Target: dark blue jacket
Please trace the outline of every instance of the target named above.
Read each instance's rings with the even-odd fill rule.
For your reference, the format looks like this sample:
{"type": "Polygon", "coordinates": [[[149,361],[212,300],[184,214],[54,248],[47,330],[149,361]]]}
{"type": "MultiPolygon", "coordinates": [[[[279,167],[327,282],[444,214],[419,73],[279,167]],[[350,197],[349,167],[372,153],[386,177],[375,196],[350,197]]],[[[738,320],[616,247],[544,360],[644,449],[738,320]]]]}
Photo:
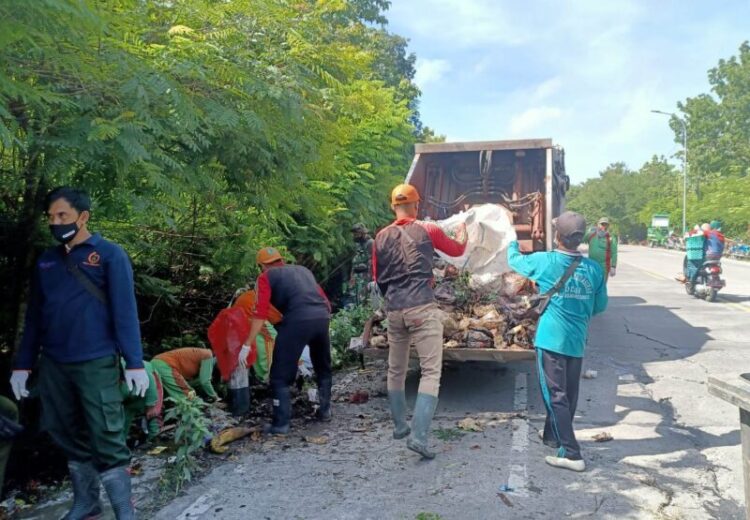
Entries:
{"type": "Polygon", "coordinates": [[[143,368],[140,332],[134,289],[133,274],[129,258],[121,247],[95,234],[86,241],[74,247],[69,254],[79,270],[107,295],[109,305],[104,305],[81,284],[67,269],[62,246],[49,249],[42,254],[36,264],[26,316],[24,331],[15,362],[15,369],[32,369],[40,351],[59,363],[83,362],[119,353],[124,357],[128,368],[143,368]]]}

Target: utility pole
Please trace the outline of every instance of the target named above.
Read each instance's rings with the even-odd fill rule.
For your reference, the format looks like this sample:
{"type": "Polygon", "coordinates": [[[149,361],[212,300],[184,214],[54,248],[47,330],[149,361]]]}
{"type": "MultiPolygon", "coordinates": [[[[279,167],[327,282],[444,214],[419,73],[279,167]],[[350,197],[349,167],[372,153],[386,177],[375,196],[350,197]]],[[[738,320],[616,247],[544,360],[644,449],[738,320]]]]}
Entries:
{"type": "Polygon", "coordinates": [[[651,110],[652,113],[655,113],[669,116],[674,118],[681,123],[683,134],[683,195],[682,208],[682,232],[683,236],[687,232],[686,213],[686,208],[687,200],[686,202],[687,186],[687,171],[688,167],[687,158],[688,153],[687,144],[687,129],[685,120],[677,116],[676,114],[658,110],[651,110]]]}

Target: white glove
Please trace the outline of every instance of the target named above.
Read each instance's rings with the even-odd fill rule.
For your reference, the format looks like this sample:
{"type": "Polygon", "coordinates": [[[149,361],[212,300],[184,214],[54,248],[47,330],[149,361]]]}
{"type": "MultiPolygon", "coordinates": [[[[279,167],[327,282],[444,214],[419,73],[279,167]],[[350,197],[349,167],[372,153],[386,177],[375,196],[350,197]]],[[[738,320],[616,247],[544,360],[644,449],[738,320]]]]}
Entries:
{"type": "Polygon", "coordinates": [[[242,347],[238,356],[238,360],[240,368],[247,369],[247,358],[253,348],[249,345],[244,344],[242,347]]]}
{"type": "Polygon", "coordinates": [[[149,379],[145,369],[126,369],[126,382],[128,386],[128,390],[133,394],[140,397],[144,397],[149,385],[149,379]]]}
{"type": "Polygon", "coordinates": [[[615,266],[613,266],[610,268],[609,275],[610,277],[614,277],[616,274],[616,270],[615,266]]]}
{"type": "Polygon", "coordinates": [[[28,397],[29,393],[27,389],[27,382],[30,372],[26,370],[14,370],[11,377],[10,382],[13,392],[17,400],[21,400],[23,398],[28,397]]]}

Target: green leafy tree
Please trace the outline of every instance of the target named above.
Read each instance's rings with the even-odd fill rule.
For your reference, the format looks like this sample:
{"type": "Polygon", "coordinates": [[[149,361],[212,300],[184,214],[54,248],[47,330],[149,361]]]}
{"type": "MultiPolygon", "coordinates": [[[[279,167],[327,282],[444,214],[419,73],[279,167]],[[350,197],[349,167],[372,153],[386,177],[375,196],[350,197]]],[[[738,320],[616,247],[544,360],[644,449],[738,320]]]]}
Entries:
{"type": "Polygon", "coordinates": [[[386,31],[384,13],[390,3],[381,0],[294,2],[188,0],[156,3],[137,0],[47,0],[40,2],[9,0],[0,5],[0,203],[1,212],[0,281],[11,295],[0,304],[1,344],[11,347],[17,335],[27,281],[35,256],[49,241],[42,218],[44,193],[57,184],[74,184],[86,188],[94,197],[93,227],[126,247],[134,263],[144,337],[155,351],[170,336],[204,338],[207,323],[235,290],[255,278],[254,252],[262,245],[274,245],[324,278],[350,246],[349,226],[361,219],[374,228],[389,218],[387,192],[407,171],[414,143],[417,90],[413,83],[413,57],[406,52],[406,40],[386,31]]]}

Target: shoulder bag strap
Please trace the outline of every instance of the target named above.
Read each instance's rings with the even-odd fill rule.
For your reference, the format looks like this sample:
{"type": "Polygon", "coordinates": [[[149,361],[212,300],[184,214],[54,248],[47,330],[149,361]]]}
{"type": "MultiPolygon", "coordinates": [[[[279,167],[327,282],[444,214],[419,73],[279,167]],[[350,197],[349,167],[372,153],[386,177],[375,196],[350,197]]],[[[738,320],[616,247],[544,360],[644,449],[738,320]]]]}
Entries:
{"type": "Polygon", "coordinates": [[[545,295],[551,297],[560,291],[574,272],[583,259],[580,255],[579,257],[575,258],[563,275],[558,281],[545,295]]]}
{"type": "Polygon", "coordinates": [[[62,254],[63,254],[67,269],[86,290],[104,305],[108,305],[108,299],[106,294],[97,286],[93,282],[90,278],[83,273],[70,257],[70,254],[63,250],[62,254]]]}

